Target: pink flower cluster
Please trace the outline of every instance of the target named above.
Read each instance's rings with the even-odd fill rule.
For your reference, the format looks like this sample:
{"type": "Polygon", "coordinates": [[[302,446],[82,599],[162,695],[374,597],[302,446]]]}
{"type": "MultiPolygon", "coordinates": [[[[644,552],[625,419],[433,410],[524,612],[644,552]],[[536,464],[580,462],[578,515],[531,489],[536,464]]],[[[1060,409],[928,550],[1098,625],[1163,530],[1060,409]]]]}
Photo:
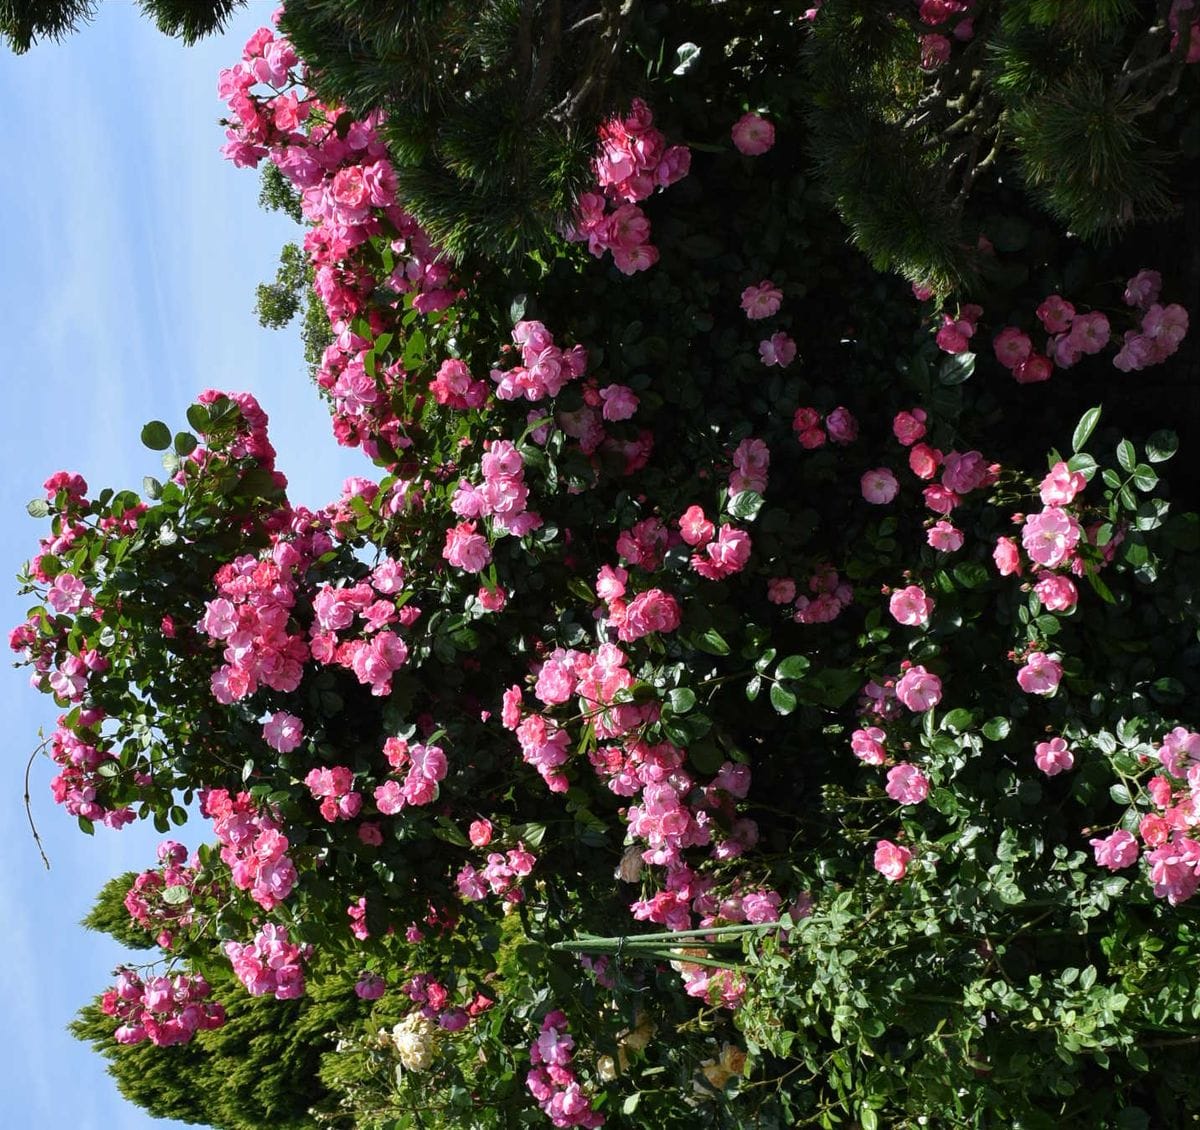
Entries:
{"type": "MultiPolygon", "coordinates": [[[[971,15],[975,0],[915,0],[919,5],[919,17],[922,23],[932,27],[938,27],[953,19],[958,19],[950,33],[954,39],[964,43],[974,37],[973,19],[971,15]]],[[[931,32],[920,35],[919,39],[921,54],[921,67],[926,70],[933,70],[945,64],[950,58],[952,47],[951,39],[939,32],[931,32]]]]}
{"type": "Polygon", "coordinates": [[[239,980],[252,996],[272,995],[276,1000],[297,999],[305,994],[305,982],[303,964],[311,955],[311,947],[297,945],[291,942],[286,927],[268,923],[259,929],[252,943],[242,944],[235,941],[226,942],[223,948],[239,980]]]}
{"type": "MultiPolygon", "coordinates": [[[[808,582],[808,589],[812,596],[802,594],[795,597],[793,618],[796,623],[807,624],[827,623],[834,620],[853,602],[854,594],[853,587],[841,578],[838,572],[828,565],[818,566],[808,582]]],[[[783,585],[778,585],[770,599],[776,603],[787,603],[781,599],[789,591],[786,586],[791,585],[790,592],[795,593],[795,582],[788,581],[783,585]]]]}
{"type": "MultiPolygon", "coordinates": [[[[759,439],[748,438],[741,441],[731,457],[733,468],[729,478],[729,492],[732,496],[748,490],[763,495],[768,483],[770,460],[770,452],[766,443],[759,439]]],[[[688,540],[689,545],[697,545],[696,541],[688,540]]]]}
{"type": "Polygon", "coordinates": [[[488,854],[485,866],[478,870],[468,862],[457,874],[456,883],[460,894],[466,901],[481,901],[490,893],[502,899],[505,911],[510,910],[524,900],[524,893],[520,886],[521,880],[530,874],[536,862],[536,857],[526,849],[522,842],[518,842],[517,847],[504,853],[494,852],[488,854]]]}
{"type": "Polygon", "coordinates": [[[448,359],[442,362],[435,379],[428,385],[438,404],[458,410],[477,409],[482,408],[486,401],[488,388],[485,382],[473,379],[469,369],[465,363],[457,359],[448,359]]]}
{"type": "Polygon", "coordinates": [[[394,774],[405,773],[403,782],[392,777],[374,789],[374,800],[379,811],[385,815],[395,815],[405,807],[426,805],[438,798],[440,781],[445,778],[448,771],[448,761],[444,751],[438,745],[410,744],[401,738],[391,737],[384,742],[384,753],[394,774]]]}
{"type": "Polygon", "coordinates": [[[628,116],[611,118],[600,126],[598,152],[593,162],[599,190],[582,194],[574,217],[564,234],[569,241],[587,242],[590,253],[598,258],[610,250],[616,267],[627,276],[648,268],[658,261],[658,250],[650,242],[651,224],[637,203],[688,175],[692,155],[685,146],[667,146],[663,134],[653,126],[653,115],[643,100],[634,98],[628,116]]]}
{"type": "Polygon", "coordinates": [[[419,1011],[422,1016],[437,1023],[438,1027],[445,1031],[458,1031],[467,1026],[470,1020],[480,1016],[494,1005],[495,1001],[482,993],[476,992],[469,1003],[464,1006],[451,1004],[450,991],[441,983],[428,974],[421,973],[414,976],[401,987],[413,1003],[421,1006],[419,1011]]]}
{"type": "Polygon", "coordinates": [[[101,766],[119,761],[114,754],[101,748],[100,724],[105,716],[98,708],[82,709],[73,726],[66,727],[67,715],[61,716],[50,740],[50,755],[61,770],[51,779],[50,786],[55,802],[64,806],[70,815],[93,821],[101,821],[108,827],[119,828],[135,819],[134,811],[129,807],[109,808],[101,799],[117,778],[105,776],[100,770],[101,766]]]}
{"type": "Polygon", "coordinates": [[[1196,824],[1200,821],[1200,733],[1177,727],[1164,735],[1157,754],[1163,772],[1149,781],[1146,789],[1154,809],[1140,818],[1136,833],[1120,828],[1106,837],[1089,840],[1098,865],[1117,870],[1133,865],[1141,854],[1149,866],[1149,876],[1156,896],[1165,899],[1174,906],[1192,897],[1200,886],[1200,841],[1194,834],[1196,824]]]}
{"type": "Polygon", "coordinates": [[[520,321],[513,327],[512,339],[520,351],[520,363],[508,369],[492,368],[490,378],[497,385],[496,394],[499,399],[536,401],[557,396],[568,383],[583,376],[587,369],[588,354],[579,343],[567,350],[556,345],[552,334],[541,321],[520,321]]]}
{"type": "Polygon", "coordinates": [[[936,343],[944,352],[954,355],[964,353],[969,349],[970,341],[976,331],[978,321],[982,316],[983,308],[974,304],[967,304],[960,307],[956,317],[943,312],[941,326],[936,335],[936,343]]]}
{"type": "MultiPolygon", "coordinates": [[[[1055,367],[1066,369],[1076,364],[1082,356],[1099,354],[1109,347],[1113,334],[1109,318],[1101,311],[1078,312],[1074,304],[1058,294],[1050,294],[1036,309],[1037,318],[1048,335],[1044,353],[1036,352],[1031,337],[1017,326],[1006,326],[992,341],[996,357],[1012,374],[1019,383],[1034,383],[1049,379],[1055,367]]],[[[1186,309],[1177,304],[1161,305],[1157,302],[1163,281],[1157,271],[1143,269],[1127,281],[1123,298],[1127,305],[1136,308],[1140,320],[1138,328],[1125,331],[1121,347],[1113,358],[1113,366],[1126,372],[1139,370],[1164,361],[1175,353],[1187,332],[1189,319],[1186,309]]]]}
{"type": "Polygon", "coordinates": [[[219,596],[209,601],[198,628],[213,640],[224,642],[223,663],[213,674],[211,684],[214,696],[220,704],[229,704],[253,695],[261,685],[283,692],[295,691],[301,682],[303,666],[310,654],[302,635],[288,627],[296,597],[296,583],[292,563],[285,552],[287,543],[279,543],[271,556],[262,559],[246,554],[221,567],[214,578],[219,596]]]}
{"type": "Polygon", "coordinates": [[[408,661],[408,646],[394,628],[408,628],[420,617],[420,610],[411,603],[396,604],[405,584],[405,568],[393,558],[385,558],[366,579],[352,586],[321,585],[313,599],[314,619],[309,631],[312,658],[322,665],[334,664],[352,671],[361,684],[370,687],[372,695],[385,696],[391,692],[391,676],[408,661]],[[357,626],[363,631],[361,638],[345,639],[341,636],[357,626]]]}
{"type": "Polygon", "coordinates": [[[161,868],[143,871],[134,880],[124,898],[124,905],[134,922],[155,936],[156,942],[162,949],[170,949],[173,941],[172,928],[190,925],[193,918],[192,894],[197,880],[197,862],[187,863],[187,850],[183,845],[171,840],[164,840],[158,845],[157,853],[161,868]],[[167,902],[163,893],[169,888],[186,891],[185,897],[167,902]]]}
{"type": "Polygon", "coordinates": [[[859,428],[857,420],[849,410],[840,406],[828,413],[823,420],[821,414],[812,407],[802,406],[797,408],[793,416],[792,427],[801,446],[808,450],[820,448],[828,441],[844,446],[852,443],[858,438],[859,428]]]}
{"type": "Polygon", "coordinates": [[[543,525],[540,515],[527,509],[528,489],[524,479],[524,459],[510,440],[485,440],[486,449],[481,461],[484,482],[478,487],[462,478],[451,501],[451,508],[460,518],[471,519],[490,518],[493,528],[520,538],[543,525]]]}
{"type": "MultiPolygon", "coordinates": [[[[722,524],[718,531],[699,506],[693,505],[678,519],[682,540],[696,550],[690,557],[690,568],[706,580],[719,581],[743,570],[749,560],[752,546],[749,535],[729,524],[722,524]]],[[[735,475],[742,476],[742,471],[735,471],[735,475]]],[[[765,477],[761,481],[765,489],[765,477]]],[[[674,624],[678,627],[678,615],[674,624]]]]}
{"type": "Polygon", "coordinates": [[[212,987],[199,975],[156,976],[144,981],[135,971],[124,968],[119,970],[115,985],[101,996],[101,1010],[105,1015],[119,1019],[121,1023],[113,1035],[118,1044],[131,1045],[148,1040],[156,1046],[173,1046],[189,1042],[197,1031],[216,1029],[225,1023],[225,1010],[221,1003],[208,1001],[212,987]]]}
{"type": "Polygon", "coordinates": [[[213,821],[215,833],[221,845],[220,857],[230,869],[234,885],[250,892],[252,898],[265,910],[270,911],[290,894],[297,880],[296,868],[287,854],[289,842],[270,813],[260,811],[248,793],[241,792],[234,799],[225,789],[205,789],[200,794],[202,815],[213,821]]]}
{"type": "Polygon", "coordinates": [[[530,1057],[533,1067],[526,1077],[527,1087],[555,1127],[585,1127],[593,1130],[605,1124],[604,1116],[592,1108],[591,1099],[583,1089],[571,1064],[575,1044],[568,1031],[567,1017],[560,1010],[552,1010],[543,1019],[540,1031],[530,1047],[530,1057]]]}
{"type": "Polygon", "coordinates": [[[353,771],[344,765],[325,768],[313,768],[303,780],[314,799],[321,801],[319,807],[323,819],[330,823],[354,818],[362,808],[362,793],[353,790],[353,771]]]}

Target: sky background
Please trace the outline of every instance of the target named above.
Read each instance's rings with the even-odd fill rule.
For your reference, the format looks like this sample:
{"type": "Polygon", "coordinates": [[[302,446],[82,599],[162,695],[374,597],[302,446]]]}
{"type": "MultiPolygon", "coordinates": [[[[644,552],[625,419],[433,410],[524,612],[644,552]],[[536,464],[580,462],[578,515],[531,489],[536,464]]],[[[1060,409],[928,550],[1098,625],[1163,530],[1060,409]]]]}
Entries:
{"type": "MultiPolygon", "coordinates": [[[[158,33],[129,0],[105,0],[96,21],[60,44],[43,43],[21,58],[0,49],[0,142],[8,171],[0,180],[0,215],[5,219],[0,256],[0,396],[0,624],[5,630],[23,620],[31,600],[17,597],[13,578],[46,527],[24,513],[46,477],[60,468],[82,473],[92,489],[138,487],[145,474],[161,475],[158,457],[137,441],[142,424],[157,417],[178,430],[196,393],[205,388],[253,391],[271,418],[271,435],[294,502],[317,507],[335,497],[346,474],[371,472],[362,457],[334,445],[324,407],[307,379],[297,326],[278,332],[259,328],[253,311],[255,284],[273,277],[281,245],[299,236],[290,220],[258,209],[258,175],[223,161],[216,74],[237,60],[251,31],[269,22],[275,3],[252,0],[224,34],[190,49],[158,33]]],[[[27,673],[4,662],[0,675],[4,770],[0,798],[0,1091],[4,1101],[3,1125],[26,1130],[162,1130],[182,1124],[153,1119],[121,1098],[99,1058],[65,1031],[76,1009],[106,987],[124,952],[114,941],[78,926],[100,886],[114,874],[151,865],[159,836],[147,823],[85,837],[49,796],[52,763],[39,757],[31,775],[32,808],[53,869],[44,870],[23,811],[23,776],[27,758],[57,714],[50,699],[29,689],[27,673]]],[[[193,848],[205,837],[205,828],[192,824],[174,834],[193,848]]]]}

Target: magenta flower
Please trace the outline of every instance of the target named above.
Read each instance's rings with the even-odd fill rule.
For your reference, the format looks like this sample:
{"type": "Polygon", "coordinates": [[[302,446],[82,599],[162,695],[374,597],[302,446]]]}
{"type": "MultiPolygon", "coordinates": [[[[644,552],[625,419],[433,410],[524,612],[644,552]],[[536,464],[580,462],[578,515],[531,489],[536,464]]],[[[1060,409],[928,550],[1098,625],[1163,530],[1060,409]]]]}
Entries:
{"type": "Polygon", "coordinates": [[[754,156],[761,155],[773,147],[775,140],[775,129],[773,123],[752,111],[743,115],[732,127],[731,136],[735,146],[743,155],[754,156]]]}
{"type": "Polygon", "coordinates": [[[886,468],[877,468],[863,473],[860,482],[862,496],[867,502],[878,505],[887,504],[894,500],[899,490],[899,484],[893,472],[886,468]]]}
{"type": "Polygon", "coordinates": [[[940,702],[942,694],[942,686],[940,678],[934,674],[927,672],[923,666],[918,665],[910,668],[896,683],[896,696],[902,704],[910,710],[919,713],[927,711],[940,702]]]}
{"type": "Polygon", "coordinates": [[[1028,693],[1049,696],[1054,694],[1062,677],[1062,667],[1056,660],[1042,652],[1036,651],[1027,655],[1025,663],[1018,672],[1017,680],[1022,690],[1028,693]]]}
{"type": "Polygon", "coordinates": [[[1074,755],[1060,736],[1045,742],[1038,743],[1035,748],[1035,762],[1038,768],[1048,776],[1053,776],[1072,768],[1074,764],[1074,755]]]}
{"type": "Polygon", "coordinates": [[[890,881],[895,882],[904,878],[906,873],[908,864],[912,857],[912,852],[908,849],[887,840],[877,841],[874,856],[874,866],[877,871],[890,881]]]}

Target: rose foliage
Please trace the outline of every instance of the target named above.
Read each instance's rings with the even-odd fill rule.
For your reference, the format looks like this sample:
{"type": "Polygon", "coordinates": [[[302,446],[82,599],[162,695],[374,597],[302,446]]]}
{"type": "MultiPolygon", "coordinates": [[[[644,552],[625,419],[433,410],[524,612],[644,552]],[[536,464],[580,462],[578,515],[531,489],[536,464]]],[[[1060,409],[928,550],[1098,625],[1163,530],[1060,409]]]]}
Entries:
{"type": "Polygon", "coordinates": [[[141,433],[166,470],[136,494],[56,473],[29,511],[49,525],[20,583],[34,601],[11,646],[63,712],[48,744],[54,797],[87,833],[139,819],[195,829],[192,849],[170,841],[124,899],[133,924],[162,949],[165,970],[123,970],[99,1004],[118,1045],[211,1045],[235,994],[264,998],[295,1019],[314,988],[350,1002],[321,1062],[313,1122],[338,1126],[1175,1126],[1200,1100],[1191,1058],[1200,1033],[1200,960],[1193,905],[1200,878],[1200,648],[1197,643],[1200,525],[1159,477],[1177,438],[1099,407],[1128,394],[1129,369],[1169,364],[1188,330],[1171,284],[1125,244],[1098,253],[1066,281],[1057,261],[1027,250],[1020,279],[972,304],[936,310],[847,252],[839,222],[805,172],[802,90],[791,68],[806,29],[761,10],[736,34],[720,5],[692,6],[649,58],[643,99],[621,92],[595,134],[594,185],[561,228],[554,256],[514,265],[443,257],[402,201],[378,121],[321,100],[287,41],[265,28],[221,79],[232,161],[276,168],[303,210],[307,267],[328,335],[315,370],[337,442],[362,449],[363,472],[319,512],[290,504],[263,408],[246,393],[203,391],[178,430],[153,421],[141,433]]]}

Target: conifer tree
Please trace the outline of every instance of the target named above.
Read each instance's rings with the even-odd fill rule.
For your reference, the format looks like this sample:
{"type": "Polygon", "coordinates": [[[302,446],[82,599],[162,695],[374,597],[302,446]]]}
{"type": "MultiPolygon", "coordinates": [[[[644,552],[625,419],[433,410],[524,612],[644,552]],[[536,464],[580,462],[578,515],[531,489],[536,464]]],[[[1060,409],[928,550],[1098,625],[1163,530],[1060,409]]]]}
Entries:
{"type": "Polygon", "coordinates": [[[990,263],[977,245],[986,212],[998,194],[1009,197],[1018,184],[1064,229],[1089,241],[1112,236],[1135,222],[1160,219],[1176,212],[1182,192],[1166,171],[1167,158],[1182,150],[1194,160],[1200,149],[1191,120],[1199,86],[1196,66],[1188,67],[1189,30],[1185,20],[1172,20],[1170,0],[1139,4],[1133,0],[1017,0],[936,7],[961,9],[939,25],[922,20],[928,5],[899,5],[879,0],[828,0],[816,16],[804,61],[809,84],[811,144],[828,191],[859,246],[879,268],[892,269],[943,292],[977,282],[990,263]]]}

